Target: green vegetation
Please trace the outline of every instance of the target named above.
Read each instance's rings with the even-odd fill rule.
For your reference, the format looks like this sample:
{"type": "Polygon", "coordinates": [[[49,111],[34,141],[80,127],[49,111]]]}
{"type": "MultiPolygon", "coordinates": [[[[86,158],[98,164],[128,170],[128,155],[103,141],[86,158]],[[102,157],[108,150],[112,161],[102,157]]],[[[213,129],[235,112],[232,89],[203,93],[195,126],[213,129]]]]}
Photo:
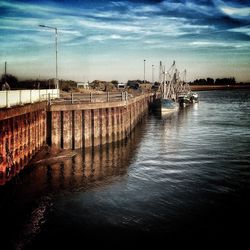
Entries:
{"type": "MultiPolygon", "coordinates": [[[[28,80],[20,81],[14,76],[10,74],[5,74],[7,75],[2,75],[0,86],[7,82],[11,89],[50,89],[55,88],[54,79],[41,80],[39,79],[34,80],[30,79],[28,80]]],[[[190,85],[211,85],[209,86],[218,85],[225,85],[244,84],[242,83],[237,83],[234,77],[228,78],[219,78],[215,79],[211,78],[201,79],[197,79],[192,82],[189,82],[190,85]]],[[[107,92],[117,91],[119,82],[117,80],[113,80],[109,82],[107,81],[95,80],[88,84],[91,89],[101,91],[109,91],[107,92]]],[[[141,89],[149,91],[152,87],[151,82],[147,81],[139,80],[128,80],[126,84],[126,89],[137,90],[141,89]]],[[[81,91],[77,87],[77,82],[70,80],[59,80],[59,85],[60,89],[67,92],[76,91],[81,91]]],[[[159,83],[156,82],[153,84],[159,86],[159,83]]]]}
{"type": "MultiPolygon", "coordinates": [[[[4,84],[6,81],[10,87],[10,89],[50,89],[55,88],[54,79],[50,79],[44,80],[37,79],[35,80],[31,79],[20,81],[14,76],[9,74],[5,74],[7,75],[3,75],[1,79],[2,84],[4,84]]],[[[60,89],[61,89],[64,91],[71,91],[77,88],[77,84],[75,81],[67,80],[59,80],[60,89]]]]}
{"type": "Polygon", "coordinates": [[[195,81],[191,82],[189,82],[189,84],[194,85],[231,85],[236,84],[236,81],[234,77],[229,77],[231,78],[218,78],[214,80],[213,78],[201,79],[196,79],[195,81]]]}

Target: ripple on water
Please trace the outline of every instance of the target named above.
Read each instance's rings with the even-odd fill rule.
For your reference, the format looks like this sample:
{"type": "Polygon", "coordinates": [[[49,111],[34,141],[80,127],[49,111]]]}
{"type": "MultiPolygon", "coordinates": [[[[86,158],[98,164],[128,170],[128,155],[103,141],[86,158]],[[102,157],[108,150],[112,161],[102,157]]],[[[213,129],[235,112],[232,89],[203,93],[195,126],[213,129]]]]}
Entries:
{"type": "MultiPolygon", "coordinates": [[[[68,237],[73,240],[72,232],[79,233],[81,240],[87,235],[93,235],[98,238],[104,231],[108,231],[108,238],[120,229],[142,232],[162,232],[167,239],[168,233],[177,234],[179,239],[183,238],[185,233],[189,236],[206,235],[210,236],[212,231],[216,235],[227,234],[249,225],[250,184],[250,163],[249,159],[250,137],[249,127],[250,121],[249,110],[250,92],[227,91],[200,92],[201,100],[199,104],[182,109],[173,116],[166,118],[151,114],[142,124],[137,127],[129,140],[119,145],[112,145],[101,150],[94,149],[90,152],[78,152],[76,158],[52,165],[36,167],[34,171],[24,176],[15,192],[11,192],[11,197],[2,195],[3,199],[8,201],[2,214],[14,214],[28,204],[32,204],[32,208],[27,210],[27,218],[33,218],[34,226],[29,219],[18,228],[28,228],[24,225],[31,225],[24,237],[32,239],[32,235],[42,235],[56,244],[58,239],[49,237],[56,232],[68,237]],[[49,193],[53,206],[53,210],[40,208],[38,213],[31,211],[36,211],[33,201],[38,201],[49,193]]],[[[9,225],[15,225],[16,221],[4,221],[9,225]]],[[[0,200],[0,209],[4,208],[0,200]]]]}

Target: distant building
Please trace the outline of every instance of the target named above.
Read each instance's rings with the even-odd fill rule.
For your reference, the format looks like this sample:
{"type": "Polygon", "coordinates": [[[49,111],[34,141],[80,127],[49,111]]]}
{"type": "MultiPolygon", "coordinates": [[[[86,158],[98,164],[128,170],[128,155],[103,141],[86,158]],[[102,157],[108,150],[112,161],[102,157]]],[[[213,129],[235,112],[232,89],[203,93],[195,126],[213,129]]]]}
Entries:
{"type": "Polygon", "coordinates": [[[77,84],[77,88],[80,88],[89,89],[89,84],[87,83],[82,82],[78,82],[77,84]]]}

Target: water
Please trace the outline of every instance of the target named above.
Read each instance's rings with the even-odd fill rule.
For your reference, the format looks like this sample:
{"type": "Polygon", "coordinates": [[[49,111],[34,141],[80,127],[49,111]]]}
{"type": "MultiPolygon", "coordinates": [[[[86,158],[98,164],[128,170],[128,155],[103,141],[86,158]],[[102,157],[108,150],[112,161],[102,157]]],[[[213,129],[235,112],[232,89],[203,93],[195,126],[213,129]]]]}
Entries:
{"type": "Polygon", "coordinates": [[[247,242],[250,220],[250,94],[249,90],[223,91],[200,92],[200,103],[183,109],[173,116],[164,117],[154,114],[149,115],[135,131],[127,142],[87,152],[77,151],[77,155],[71,159],[49,165],[41,165],[33,167],[4,187],[0,188],[0,202],[2,239],[7,248],[26,249],[44,249],[50,247],[65,247],[69,249],[78,244],[82,246],[90,245],[129,246],[132,239],[138,243],[159,243],[202,242],[206,244],[210,242],[247,242]]]}

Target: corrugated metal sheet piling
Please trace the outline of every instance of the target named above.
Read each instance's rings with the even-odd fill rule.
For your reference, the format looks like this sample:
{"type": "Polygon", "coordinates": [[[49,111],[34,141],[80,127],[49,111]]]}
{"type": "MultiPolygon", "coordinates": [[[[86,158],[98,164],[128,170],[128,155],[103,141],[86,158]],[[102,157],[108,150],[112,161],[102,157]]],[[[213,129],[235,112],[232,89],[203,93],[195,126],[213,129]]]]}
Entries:
{"type": "Polygon", "coordinates": [[[41,102],[8,108],[0,109],[0,186],[10,179],[28,164],[31,159],[40,149],[46,143],[53,148],[60,149],[73,149],[95,147],[105,144],[116,142],[125,139],[144,115],[148,112],[149,106],[154,100],[153,94],[144,94],[137,97],[126,100],[96,103],[71,103],[66,104],[60,103],[55,103],[50,105],[46,102],[41,102]]]}

